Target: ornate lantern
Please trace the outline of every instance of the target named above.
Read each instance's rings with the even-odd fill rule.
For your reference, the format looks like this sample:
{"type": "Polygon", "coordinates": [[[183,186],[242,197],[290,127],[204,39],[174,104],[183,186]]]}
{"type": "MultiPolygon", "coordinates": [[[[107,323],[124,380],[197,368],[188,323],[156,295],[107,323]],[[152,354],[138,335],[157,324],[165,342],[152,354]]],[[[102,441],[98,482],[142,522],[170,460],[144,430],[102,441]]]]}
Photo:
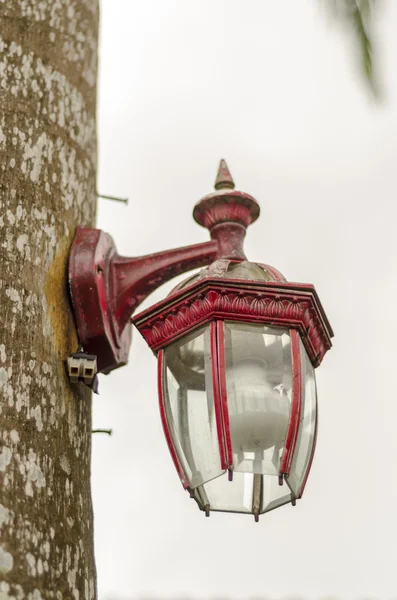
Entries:
{"type": "Polygon", "coordinates": [[[133,318],[134,323],[158,358],[159,400],[163,427],[172,458],[183,485],[208,517],[211,511],[250,513],[258,521],[261,514],[288,503],[294,504],[302,496],[315,450],[317,430],[317,397],[314,371],[331,345],[332,331],[314,287],[308,284],[288,283],[276,269],[265,264],[248,262],[243,250],[246,227],[259,217],[259,206],[252,196],[236,190],[226,164],[222,160],[215,185],[215,192],[203,198],[195,207],[193,215],[198,223],[209,229],[212,240],[217,242],[218,251],[213,263],[175,288],[167,298],[133,318]]]}
{"type": "Polygon", "coordinates": [[[185,271],[210,265],[177,286],[166,299],[134,317],[132,321],[158,357],[158,372],[160,411],[165,435],[173,461],[183,485],[208,517],[211,511],[249,513],[258,521],[261,514],[301,498],[314,454],[317,431],[317,397],[314,371],[331,345],[332,331],[313,285],[290,283],[270,265],[249,262],[244,254],[243,243],[247,227],[259,217],[259,207],[253,196],[236,190],[225,162],[221,161],[213,193],[203,198],[194,208],[194,220],[210,230],[211,242],[132,259],[118,256],[111,238],[101,230],[78,228],[71,251],[69,265],[70,290],[81,347],[69,360],[71,380],[88,381],[81,361],[89,357],[104,374],[126,363],[131,337],[131,314],[148,294],[167,280],[185,271]]]}

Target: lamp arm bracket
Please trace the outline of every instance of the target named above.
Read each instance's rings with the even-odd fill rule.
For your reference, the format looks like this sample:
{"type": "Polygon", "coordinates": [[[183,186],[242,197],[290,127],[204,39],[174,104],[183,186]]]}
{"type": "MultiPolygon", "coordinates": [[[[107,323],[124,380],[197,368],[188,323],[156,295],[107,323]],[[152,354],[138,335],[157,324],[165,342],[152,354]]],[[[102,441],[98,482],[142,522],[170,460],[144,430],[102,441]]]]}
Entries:
{"type": "Polygon", "coordinates": [[[130,318],[136,309],[147,296],[165,282],[187,271],[205,266],[212,262],[217,254],[218,244],[215,240],[208,242],[160,252],[140,257],[130,258],[119,256],[112,238],[100,229],[77,227],[69,258],[69,286],[79,340],[86,352],[97,355],[98,371],[106,373],[126,363],[131,340],[131,329],[130,318]]]}

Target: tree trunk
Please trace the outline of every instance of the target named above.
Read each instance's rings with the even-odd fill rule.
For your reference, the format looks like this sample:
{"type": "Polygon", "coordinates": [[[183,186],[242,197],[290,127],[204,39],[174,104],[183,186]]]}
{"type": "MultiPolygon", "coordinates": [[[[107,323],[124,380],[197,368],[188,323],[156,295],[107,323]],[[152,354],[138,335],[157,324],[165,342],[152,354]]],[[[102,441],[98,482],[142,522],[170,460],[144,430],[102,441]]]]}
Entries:
{"type": "Polygon", "coordinates": [[[78,346],[67,290],[67,258],[76,225],[93,226],[95,213],[96,161],[96,88],[98,13],[97,0],[0,0],[0,382],[0,600],[91,599],[96,597],[95,566],[93,552],[93,526],[90,484],[91,425],[91,393],[81,384],[71,386],[66,375],[65,360],[78,346]]]}

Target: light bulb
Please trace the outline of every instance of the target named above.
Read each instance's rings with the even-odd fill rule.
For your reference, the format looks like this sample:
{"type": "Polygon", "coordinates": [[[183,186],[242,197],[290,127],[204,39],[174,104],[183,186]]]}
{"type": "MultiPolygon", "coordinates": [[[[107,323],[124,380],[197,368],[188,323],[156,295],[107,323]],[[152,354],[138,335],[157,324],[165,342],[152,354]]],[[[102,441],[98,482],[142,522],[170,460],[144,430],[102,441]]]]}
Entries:
{"type": "Polygon", "coordinates": [[[251,359],[240,361],[234,365],[233,374],[234,385],[230,386],[228,395],[230,427],[234,451],[264,451],[272,447],[283,443],[288,425],[289,419],[289,402],[283,391],[282,383],[273,387],[264,361],[251,359]]]}

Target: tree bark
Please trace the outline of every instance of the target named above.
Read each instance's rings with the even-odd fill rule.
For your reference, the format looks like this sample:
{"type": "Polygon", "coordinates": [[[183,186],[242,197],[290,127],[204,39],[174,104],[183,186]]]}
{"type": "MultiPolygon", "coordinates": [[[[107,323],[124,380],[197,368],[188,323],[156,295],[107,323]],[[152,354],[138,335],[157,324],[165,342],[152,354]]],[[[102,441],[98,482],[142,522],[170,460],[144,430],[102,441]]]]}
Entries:
{"type": "Polygon", "coordinates": [[[67,260],[76,225],[93,226],[95,213],[96,163],[96,92],[97,46],[99,12],[96,0],[0,0],[0,432],[0,600],[96,599],[96,582],[93,549],[93,523],[90,484],[91,424],[91,393],[81,384],[71,386],[66,375],[65,358],[77,348],[77,339],[67,289],[67,260]]]}

